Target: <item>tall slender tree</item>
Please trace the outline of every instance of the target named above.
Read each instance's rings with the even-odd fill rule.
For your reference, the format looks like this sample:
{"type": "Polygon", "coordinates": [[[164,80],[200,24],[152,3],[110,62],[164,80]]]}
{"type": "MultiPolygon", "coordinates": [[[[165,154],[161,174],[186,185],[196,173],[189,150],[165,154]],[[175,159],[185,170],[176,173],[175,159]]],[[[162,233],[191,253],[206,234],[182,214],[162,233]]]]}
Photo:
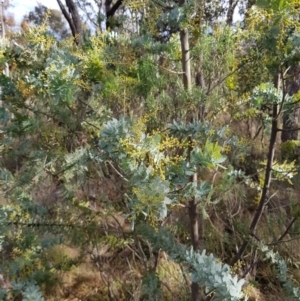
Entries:
{"type": "MultiPolygon", "coordinates": [[[[283,114],[283,127],[281,137],[282,143],[290,140],[298,140],[299,122],[299,109],[297,103],[295,104],[290,104],[286,109],[283,114]]],[[[285,86],[286,93],[290,95],[290,96],[294,95],[299,92],[300,88],[300,66],[296,65],[289,68],[289,69],[286,75],[285,86]]]]}

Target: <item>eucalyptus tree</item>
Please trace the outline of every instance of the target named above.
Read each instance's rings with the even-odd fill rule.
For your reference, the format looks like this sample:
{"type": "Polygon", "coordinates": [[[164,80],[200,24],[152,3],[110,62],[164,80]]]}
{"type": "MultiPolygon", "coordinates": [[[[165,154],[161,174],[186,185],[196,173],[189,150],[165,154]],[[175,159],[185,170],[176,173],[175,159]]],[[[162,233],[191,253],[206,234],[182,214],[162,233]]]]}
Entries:
{"type": "Polygon", "coordinates": [[[83,32],[82,28],[82,24],[78,9],[74,1],[72,0],[66,0],[64,5],[61,0],[57,0],[57,2],[60,8],[62,13],[67,21],[70,27],[73,36],[77,44],[80,44],[82,41],[82,36],[83,32]]]}
{"type": "Polygon", "coordinates": [[[69,36],[70,34],[69,30],[66,26],[63,15],[62,15],[61,11],[54,9],[50,9],[43,5],[39,3],[37,6],[35,6],[33,10],[23,17],[23,19],[28,20],[31,24],[36,25],[42,25],[43,22],[47,22],[49,25],[50,33],[54,35],[56,37],[61,40],[69,36]]]}

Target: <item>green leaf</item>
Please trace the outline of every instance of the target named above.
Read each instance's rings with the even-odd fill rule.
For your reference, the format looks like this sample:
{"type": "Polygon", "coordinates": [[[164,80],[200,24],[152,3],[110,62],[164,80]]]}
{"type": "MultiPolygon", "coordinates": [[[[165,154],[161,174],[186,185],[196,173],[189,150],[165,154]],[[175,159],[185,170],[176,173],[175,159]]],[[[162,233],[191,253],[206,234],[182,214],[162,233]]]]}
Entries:
{"type": "Polygon", "coordinates": [[[210,184],[205,181],[203,182],[201,182],[201,184],[196,186],[195,193],[195,197],[198,201],[199,200],[204,196],[208,194],[210,193],[208,192],[210,192],[212,188],[211,189],[211,184],[210,184]]]}

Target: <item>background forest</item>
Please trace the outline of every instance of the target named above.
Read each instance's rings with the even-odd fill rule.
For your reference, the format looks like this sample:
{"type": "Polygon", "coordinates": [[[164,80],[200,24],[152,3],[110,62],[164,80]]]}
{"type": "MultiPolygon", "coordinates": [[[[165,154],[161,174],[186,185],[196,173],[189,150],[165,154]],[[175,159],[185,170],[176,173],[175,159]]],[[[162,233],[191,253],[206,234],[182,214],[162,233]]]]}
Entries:
{"type": "Polygon", "coordinates": [[[6,15],[1,28],[6,35],[0,39],[1,90],[0,123],[0,247],[0,300],[48,301],[61,300],[109,301],[168,300],[181,301],[300,300],[300,206],[299,195],[300,143],[298,138],[300,89],[300,0],[294,0],[177,0],[93,0],[57,0],[61,10],[48,9],[40,4],[23,19],[20,30],[16,30],[12,16],[6,15]],[[239,15],[240,23],[234,23],[234,12],[239,15]]]}

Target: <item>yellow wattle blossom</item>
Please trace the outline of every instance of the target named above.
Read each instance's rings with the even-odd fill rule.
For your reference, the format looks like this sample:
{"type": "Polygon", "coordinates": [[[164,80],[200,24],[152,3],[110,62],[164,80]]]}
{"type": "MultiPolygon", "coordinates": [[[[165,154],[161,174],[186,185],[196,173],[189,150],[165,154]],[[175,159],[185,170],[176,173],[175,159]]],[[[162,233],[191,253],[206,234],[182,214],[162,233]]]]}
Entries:
{"type": "Polygon", "coordinates": [[[147,127],[147,123],[150,119],[150,116],[146,115],[136,120],[131,130],[132,136],[125,139],[120,139],[120,143],[128,157],[139,162],[143,162],[148,168],[152,176],[159,176],[162,180],[166,180],[165,169],[168,164],[174,165],[186,159],[177,153],[188,146],[188,141],[181,142],[178,138],[169,136],[162,136],[162,134],[153,130],[151,134],[145,134],[147,127]]]}
{"type": "Polygon", "coordinates": [[[235,79],[231,76],[232,77],[228,77],[226,80],[226,85],[228,89],[232,90],[236,90],[237,86],[237,84],[236,79],[235,79]]]}
{"type": "Polygon", "coordinates": [[[45,23],[39,26],[29,27],[28,31],[26,33],[26,37],[27,41],[35,45],[37,45],[43,50],[50,50],[56,42],[55,38],[49,35],[45,36],[45,32],[47,32],[47,24],[45,23]]]}
{"type": "Polygon", "coordinates": [[[15,258],[20,256],[24,253],[23,252],[20,248],[16,247],[12,249],[14,250],[12,251],[13,255],[12,254],[13,258],[15,258]]]}
{"type": "Polygon", "coordinates": [[[225,146],[224,144],[223,150],[224,154],[227,154],[231,152],[232,148],[230,145],[226,144],[225,146]]]}

